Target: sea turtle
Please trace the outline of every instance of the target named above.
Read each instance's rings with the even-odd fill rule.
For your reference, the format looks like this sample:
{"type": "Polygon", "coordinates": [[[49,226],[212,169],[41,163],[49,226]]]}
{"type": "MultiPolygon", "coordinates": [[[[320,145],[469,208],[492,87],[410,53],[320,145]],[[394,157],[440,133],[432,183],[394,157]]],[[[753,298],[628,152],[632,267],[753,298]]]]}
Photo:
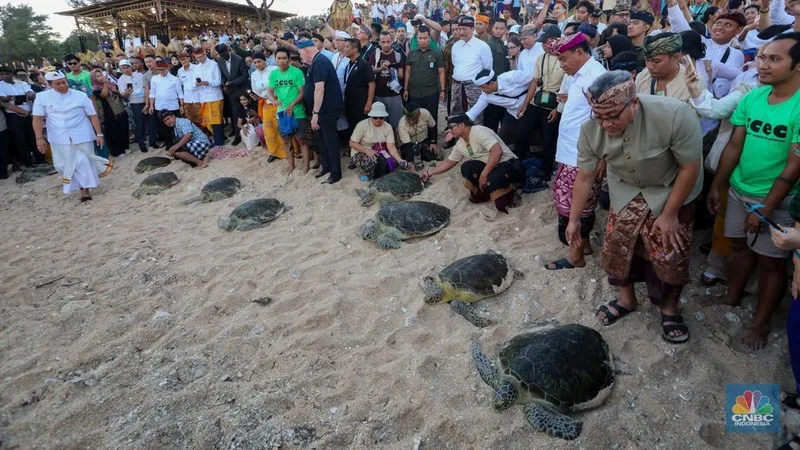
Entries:
{"type": "Polygon", "coordinates": [[[543,328],[537,331],[517,335],[504,344],[496,361],[492,361],[482,353],[477,342],[472,344],[472,355],[482,380],[495,390],[493,405],[497,410],[504,410],[516,403],[525,403],[525,419],[537,430],[568,440],[578,438],[583,424],[564,413],[595,408],[609,396],[615,380],[613,360],[607,344],[597,330],[576,324],[566,324],[543,328]]]}
{"type": "Polygon", "coordinates": [[[183,201],[182,204],[186,205],[197,201],[206,202],[212,202],[222,200],[233,196],[241,189],[242,185],[241,181],[236,178],[228,177],[222,177],[209,182],[201,189],[201,195],[183,201]]]}
{"type": "Polygon", "coordinates": [[[425,185],[417,174],[403,171],[396,171],[380,177],[371,182],[367,189],[356,189],[356,192],[360,199],[362,206],[372,206],[376,201],[383,200],[405,200],[421,193],[425,185]]]}
{"type": "Polygon", "coordinates": [[[265,224],[275,219],[289,209],[278,200],[271,198],[264,198],[247,201],[237,207],[230,213],[229,218],[218,218],[218,226],[224,230],[232,230],[247,231],[261,227],[265,224]]]}
{"type": "Polygon", "coordinates": [[[161,172],[149,176],[141,183],[140,187],[135,190],[132,195],[136,198],[140,198],[145,195],[155,195],[177,184],[180,180],[174,172],[161,172]]]}
{"type": "Polygon", "coordinates": [[[36,180],[43,177],[57,173],[57,171],[52,164],[42,164],[31,167],[26,167],[21,170],[15,181],[20,184],[36,180]]]}
{"type": "Polygon", "coordinates": [[[486,254],[474,255],[457,260],[443,269],[434,277],[428,276],[423,279],[421,286],[425,296],[425,303],[432,304],[449,302],[452,309],[477,327],[485,327],[491,323],[488,319],[482,318],[470,303],[499,294],[508,289],[515,279],[525,278],[521,271],[515,270],[504,256],[490,249],[486,254]]]}
{"type": "Polygon", "coordinates": [[[155,157],[149,157],[142,160],[138,163],[135,169],[135,173],[142,173],[154,170],[158,168],[165,167],[171,163],[171,158],[157,156],[155,157]]]}
{"type": "Polygon", "coordinates": [[[383,202],[374,219],[366,219],[360,228],[359,234],[364,240],[375,241],[382,249],[399,248],[402,240],[430,235],[439,231],[449,224],[450,216],[450,210],[443,206],[433,203],[421,201],[411,201],[407,202],[383,202]]]}

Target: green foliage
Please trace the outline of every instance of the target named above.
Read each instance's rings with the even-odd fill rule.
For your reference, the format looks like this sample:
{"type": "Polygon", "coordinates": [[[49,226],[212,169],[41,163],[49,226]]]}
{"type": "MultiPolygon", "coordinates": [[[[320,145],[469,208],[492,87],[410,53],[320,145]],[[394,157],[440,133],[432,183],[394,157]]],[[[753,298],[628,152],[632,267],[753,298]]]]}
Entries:
{"type": "Polygon", "coordinates": [[[25,5],[16,6],[9,4],[0,6],[0,24],[2,35],[0,35],[0,61],[5,64],[27,61],[33,59],[39,62],[42,56],[52,58],[59,56],[59,46],[55,39],[56,35],[47,24],[47,16],[42,14],[36,14],[31,6],[25,5]]]}
{"type": "Polygon", "coordinates": [[[296,28],[309,28],[316,29],[320,27],[318,22],[319,18],[325,18],[328,16],[320,14],[321,15],[305,16],[295,16],[283,21],[283,27],[292,30],[296,28]]]}
{"type": "MultiPolygon", "coordinates": [[[[82,51],[80,44],[80,36],[77,30],[73,30],[64,42],[60,45],[59,52],[59,56],[63,56],[69,54],[74,54],[82,51]]],[[[100,42],[96,34],[92,33],[84,33],[85,49],[93,51],[97,51],[100,46],[100,42]]]]}

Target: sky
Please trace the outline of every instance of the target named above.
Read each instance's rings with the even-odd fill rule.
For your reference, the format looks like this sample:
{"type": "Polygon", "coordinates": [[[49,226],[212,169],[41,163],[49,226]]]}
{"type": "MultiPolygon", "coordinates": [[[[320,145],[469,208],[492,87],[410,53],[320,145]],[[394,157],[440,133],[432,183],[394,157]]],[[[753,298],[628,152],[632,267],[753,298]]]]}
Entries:
{"type": "MultiPolygon", "coordinates": [[[[66,0],[10,0],[10,3],[16,5],[26,4],[32,6],[36,13],[48,15],[49,20],[49,24],[55,32],[60,34],[62,38],[66,38],[75,27],[73,17],[55,15],[55,13],[70,10],[66,0]]],[[[275,0],[272,9],[293,13],[300,15],[313,15],[321,13],[331,5],[331,0],[275,0]]],[[[246,4],[245,0],[227,0],[236,3],[246,4]]]]}

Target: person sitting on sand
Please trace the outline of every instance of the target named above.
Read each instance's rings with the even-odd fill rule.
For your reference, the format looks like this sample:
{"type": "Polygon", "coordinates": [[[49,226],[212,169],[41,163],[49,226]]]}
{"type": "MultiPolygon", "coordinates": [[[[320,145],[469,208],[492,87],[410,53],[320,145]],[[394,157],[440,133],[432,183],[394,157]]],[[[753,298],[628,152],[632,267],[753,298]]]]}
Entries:
{"type": "Polygon", "coordinates": [[[102,149],[104,142],[101,127],[94,105],[89,97],[79,91],[70,89],[65,76],[57,72],[49,72],[44,76],[51,88],[37,95],[32,111],[33,119],[33,127],[38,151],[45,155],[49,141],[55,168],[62,175],[63,191],[67,195],[79,189],[82,193],[81,202],[91,201],[90,190],[99,186],[99,178],[108,174],[112,168],[112,164],[109,160],[95,155],[95,143],[102,149]],[[44,136],[45,123],[47,127],[47,141],[44,136]]]}
{"type": "Polygon", "coordinates": [[[581,246],[581,216],[592,192],[600,162],[606,161],[611,205],[602,255],[602,266],[608,275],[609,284],[619,288],[619,298],[599,307],[597,318],[603,326],[611,325],[637,308],[634,286],[636,282],[646,282],[650,300],[661,309],[662,338],[671,343],[687,342],[689,335],[678,306],[683,286],[690,282],[689,254],[694,218],[694,201],[702,190],[702,136],[696,114],[685,102],[663,96],[637,95],[633,78],[628,71],[612,71],[598,77],[589,87],[585,95],[592,110],[593,119],[582,124],[578,144],[578,169],[566,235],[569,244],[573,249],[581,246]]]}
{"type": "Polygon", "coordinates": [[[465,180],[465,185],[470,192],[470,202],[477,203],[493,200],[498,211],[508,213],[507,208],[515,206],[514,201],[518,183],[521,182],[522,166],[519,160],[505,143],[489,128],[474,124],[465,113],[448,118],[449,131],[446,136],[446,140],[458,139],[449,157],[430,170],[425,171],[420,175],[423,181],[429,180],[432,176],[446,172],[463,160],[461,171],[465,180]]]}
{"type": "Polygon", "coordinates": [[[214,146],[206,135],[195,125],[189,119],[177,118],[174,112],[166,110],[160,112],[159,117],[160,119],[168,129],[173,131],[176,143],[168,149],[169,155],[182,160],[200,169],[207,167],[205,160],[209,151],[214,146]]]}
{"type": "Polygon", "coordinates": [[[357,124],[350,138],[351,156],[353,164],[357,166],[363,174],[372,180],[394,171],[399,167],[406,165],[406,161],[401,157],[395,145],[394,130],[385,120],[388,114],[382,102],[374,102],[368,119],[363,120],[357,124]]]}

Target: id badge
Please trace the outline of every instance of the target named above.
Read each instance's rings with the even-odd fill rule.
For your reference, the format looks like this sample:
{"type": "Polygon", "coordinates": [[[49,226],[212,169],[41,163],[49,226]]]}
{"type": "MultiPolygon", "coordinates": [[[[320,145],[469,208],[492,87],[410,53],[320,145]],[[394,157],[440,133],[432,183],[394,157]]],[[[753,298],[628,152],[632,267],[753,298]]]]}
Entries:
{"type": "Polygon", "coordinates": [[[434,62],[429,62],[429,67],[430,69],[434,69],[434,62]]]}
{"type": "Polygon", "coordinates": [[[544,104],[549,104],[550,92],[546,91],[543,91],[542,94],[541,98],[541,102],[544,104]]]}

